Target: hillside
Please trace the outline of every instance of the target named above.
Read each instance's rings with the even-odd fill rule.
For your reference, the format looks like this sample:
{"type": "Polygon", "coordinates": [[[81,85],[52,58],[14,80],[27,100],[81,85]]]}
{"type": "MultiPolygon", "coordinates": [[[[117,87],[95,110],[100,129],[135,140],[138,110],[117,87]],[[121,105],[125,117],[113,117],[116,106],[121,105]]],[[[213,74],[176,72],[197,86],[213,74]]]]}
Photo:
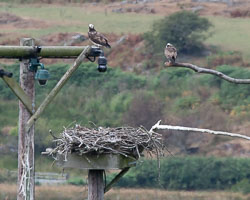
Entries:
{"type": "MultiPolygon", "coordinates": [[[[101,126],[114,126],[127,125],[136,126],[143,125],[148,128],[161,118],[164,123],[236,132],[246,134],[250,127],[249,120],[250,99],[248,94],[250,85],[233,85],[208,75],[197,75],[188,70],[178,69],[166,69],[162,66],[164,60],[151,61],[151,55],[145,54],[145,42],[142,34],[152,29],[153,22],[180,10],[195,11],[207,18],[212,22],[211,36],[205,41],[208,51],[205,55],[199,57],[187,56],[179,56],[180,61],[191,62],[206,67],[217,69],[235,77],[242,78],[250,77],[249,71],[250,53],[249,42],[250,34],[249,19],[247,15],[240,16],[249,5],[248,1],[236,1],[235,5],[231,6],[225,3],[216,3],[186,0],[173,1],[164,0],[160,1],[140,1],[136,4],[128,1],[105,3],[66,3],[58,0],[53,4],[49,1],[30,1],[26,4],[10,3],[0,3],[0,45],[19,45],[20,37],[35,37],[38,45],[85,45],[90,43],[86,39],[88,24],[92,23],[111,40],[112,51],[104,51],[108,58],[109,70],[106,74],[100,74],[95,70],[95,65],[88,63],[83,65],[63,91],[38,122],[36,130],[36,143],[37,155],[49,145],[51,138],[47,130],[52,129],[57,135],[66,126],[75,121],[86,125],[90,121],[101,126]],[[76,39],[76,34],[82,34],[83,37],[76,39]],[[235,15],[236,10],[240,14],[235,15]]],[[[191,133],[172,132],[163,132],[168,149],[175,155],[190,154],[245,157],[249,156],[250,152],[249,142],[236,139],[191,133]]],[[[2,82],[0,86],[0,111],[6,115],[0,115],[0,153],[7,159],[0,161],[0,167],[13,166],[17,164],[11,160],[10,152],[16,155],[18,104],[16,99],[2,82]]],[[[49,68],[52,77],[47,86],[42,88],[37,85],[37,101],[40,102],[66,70],[72,60],[51,60],[45,59],[41,61],[49,68]]],[[[15,60],[2,60],[6,67],[18,77],[18,66],[15,60]]]]}

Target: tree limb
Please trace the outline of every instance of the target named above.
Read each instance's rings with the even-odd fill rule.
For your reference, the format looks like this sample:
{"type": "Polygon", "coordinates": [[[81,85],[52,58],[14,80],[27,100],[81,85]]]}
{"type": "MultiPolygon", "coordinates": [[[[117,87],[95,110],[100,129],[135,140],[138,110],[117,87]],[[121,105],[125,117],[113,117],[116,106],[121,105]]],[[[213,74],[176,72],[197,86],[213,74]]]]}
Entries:
{"type": "Polygon", "coordinates": [[[249,136],[233,133],[226,132],[220,131],[215,131],[207,129],[203,129],[187,127],[180,126],[164,125],[160,125],[161,120],[160,120],[153,126],[152,127],[149,132],[151,132],[151,133],[156,129],[163,129],[174,130],[185,131],[196,132],[200,132],[212,134],[217,135],[222,135],[226,136],[242,138],[245,139],[250,140],[250,138],[249,136]]]}
{"type": "Polygon", "coordinates": [[[224,74],[221,72],[211,69],[202,68],[192,64],[188,63],[174,63],[172,64],[167,62],[164,64],[168,67],[180,67],[192,69],[194,71],[198,73],[202,73],[211,74],[216,76],[229,82],[231,82],[237,84],[250,84],[250,79],[239,79],[233,78],[224,74]]]}

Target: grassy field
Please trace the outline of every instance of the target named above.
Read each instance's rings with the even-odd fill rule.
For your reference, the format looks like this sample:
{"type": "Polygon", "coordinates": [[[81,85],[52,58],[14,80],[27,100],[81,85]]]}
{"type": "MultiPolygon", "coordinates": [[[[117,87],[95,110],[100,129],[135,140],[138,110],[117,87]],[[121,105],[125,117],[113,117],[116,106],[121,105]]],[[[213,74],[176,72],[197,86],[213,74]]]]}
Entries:
{"type": "MultiPolygon", "coordinates": [[[[211,200],[209,199],[218,200],[242,200],[249,199],[250,196],[239,194],[241,193],[221,192],[197,192],[191,191],[193,192],[175,191],[160,190],[144,189],[113,189],[106,194],[105,195],[105,199],[110,200],[140,200],[138,199],[145,200],[157,199],[160,200],[180,200],[185,198],[187,200],[197,199],[202,200],[211,200]]],[[[87,197],[87,187],[81,187],[65,185],[66,186],[36,186],[36,199],[40,200],[45,198],[49,199],[58,200],[65,200],[70,199],[74,200],[83,199],[87,197]]],[[[0,189],[1,193],[0,195],[0,199],[4,199],[6,196],[10,200],[15,199],[16,189],[16,185],[8,185],[0,184],[0,189]]]]}
{"type": "MultiPolygon", "coordinates": [[[[10,25],[4,25],[4,27],[0,29],[0,33],[12,33],[12,36],[7,35],[0,37],[1,42],[14,35],[29,36],[37,38],[48,34],[64,32],[77,32],[87,34],[88,23],[93,23],[97,28],[103,32],[108,33],[124,34],[125,33],[143,33],[151,29],[153,22],[162,18],[162,15],[154,14],[119,13],[112,13],[109,8],[108,11],[105,15],[105,9],[103,8],[86,5],[69,4],[66,6],[49,4],[51,5],[27,4],[29,5],[11,4],[1,4],[0,13],[7,12],[21,17],[27,20],[31,19],[41,21],[41,27],[34,26],[18,27],[10,25]]],[[[210,31],[214,34],[206,40],[206,44],[218,46],[221,50],[230,51],[235,51],[235,50],[243,52],[243,56],[246,61],[250,62],[250,46],[248,45],[250,41],[250,28],[249,19],[239,18],[229,18],[218,16],[208,16],[209,20],[215,25],[210,31]]]]}
{"type": "MultiPolygon", "coordinates": [[[[234,200],[248,200],[250,197],[250,195],[243,195],[239,193],[226,192],[220,191],[209,191],[205,192],[205,191],[198,192],[192,191],[188,192],[180,191],[155,190],[149,189],[111,189],[105,196],[105,200],[150,200],[154,199],[161,200],[183,200],[181,199],[190,200],[196,199],[199,200],[229,200],[227,199],[234,200]]],[[[60,200],[79,200],[87,198],[87,187],[82,187],[66,185],[61,186],[36,186],[36,192],[35,192],[37,200],[47,199],[60,200]]],[[[14,200],[16,197],[16,185],[0,184],[0,200],[4,200],[5,198],[9,200],[14,200]]]]}
{"type": "Polygon", "coordinates": [[[250,26],[249,19],[247,18],[227,18],[218,16],[214,17],[208,17],[214,26],[212,29],[213,34],[212,37],[208,38],[206,42],[207,44],[219,46],[222,50],[231,51],[239,51],[243,53],[243,58],[249,62],[250,60],[250,48],[249,44],[250,40],[250,26]]]}
{"type": "MultiPolygon", "coordinates": [[[[153,22],[158,19],[162,18],[162,16],[155,15],[137,14],[119,14],[110,12],[105,15],[105,12],[97,12],[88,8],[81,6],[77,6],[47,5],[40,6],[36,5],[24,5],[24,6],[16,4],[8,5],[10,4],[5,4],[0,7],[0,12],[7,12],[28,19],[42,20],[47,23],[47,27],[42,27],[41,26],[42,30],[30,27],[27,29],[22,30],[22,33],[29,34],[34,37],[40,37],[40,36],[55,32],[79,32],[86,33],[88,29],[88,24],[90,23],[95,24],[96,27],[103,32],[118,33],[118,34],[125,33],[141,33],[149,30],[153,22]]],[[[16,30],[1,29],[1,32],[10,32],[8,31],[18,32],[18,29],[16,30]]]]}

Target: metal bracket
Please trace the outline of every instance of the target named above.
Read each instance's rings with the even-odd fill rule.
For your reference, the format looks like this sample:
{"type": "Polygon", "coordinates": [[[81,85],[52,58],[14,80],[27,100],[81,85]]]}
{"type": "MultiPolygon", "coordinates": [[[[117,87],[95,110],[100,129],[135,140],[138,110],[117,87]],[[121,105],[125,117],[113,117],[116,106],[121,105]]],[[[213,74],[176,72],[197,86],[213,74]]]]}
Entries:
{"type": "Polygon", "coordinates": [[[0,69],[0,77],[3,78],[3,76],[6,76],[10,78],[13,76],[13,73],[5,71],[4,69],[0,69]]]}
{"type": "Polygon", "coordinates": [[[103,51],[98,47],[94,46],[93,45],[88,55],[86,55],[86,58],[91,62],[95,62],[97,56],[98,58],[102,53],[103,55],[103,51]],[[93,57],[93,59],[90,58],[93,57]]]}
{"type": "Polygon", "coordinates": [[[39,59],[37,58],[30,58],[29,61],[29,68],[28,66],[29,71],[34,72],[36,72],[38,68],[38,66],[42,66],[43,64],[39,62],[39,59]]]}

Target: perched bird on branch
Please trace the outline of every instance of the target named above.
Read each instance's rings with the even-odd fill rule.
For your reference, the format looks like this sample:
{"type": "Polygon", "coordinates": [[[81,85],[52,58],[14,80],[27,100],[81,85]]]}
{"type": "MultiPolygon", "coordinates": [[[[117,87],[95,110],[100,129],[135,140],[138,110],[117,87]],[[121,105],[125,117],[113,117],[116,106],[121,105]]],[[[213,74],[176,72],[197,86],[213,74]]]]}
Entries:
{"type": "Polygon", "coordinates": [[[177,50],[172,44],[168,43],[167,44],[165,48],[165,51],[164,52],[167,59],[167,62],[164,64],[168,65],[171,65],[175,63],[177,56],[177,50]]]}
{"type": "Polygon", "coordinates": [[[99,47],[102,46],[106,47],[111,48],[111,47],[108,42],[107,38],[102,34],[96,31],[93,24],[89,24],[89,28],[88,35],[90,41],[95,45],[99,47]]]}

